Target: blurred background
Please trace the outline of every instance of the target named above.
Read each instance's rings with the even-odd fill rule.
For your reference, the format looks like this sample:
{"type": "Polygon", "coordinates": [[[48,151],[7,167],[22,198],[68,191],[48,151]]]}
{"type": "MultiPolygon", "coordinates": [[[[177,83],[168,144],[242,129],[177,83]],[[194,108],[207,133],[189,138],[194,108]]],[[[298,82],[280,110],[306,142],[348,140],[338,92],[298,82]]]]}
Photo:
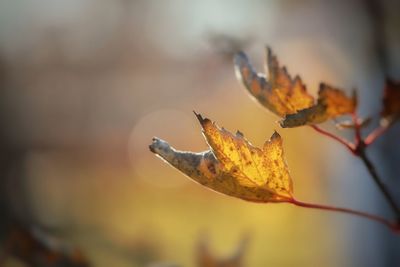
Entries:
{"type": "MultiPolygon", "coordinates": [[[[241,130],[254,145],[261,145],[277,129],[282,136],[297,198],[301,200],[349,207],[389,217],[393,215],[362,164],[342,147],[308,128],[280,129],[276,122],[278,118],[253,101],[235,77],[231,55],[238,50],[246,51],[257,69],[262,72],[265,44],[269,45],[292,75],[299,74],[312,93],[316,94],[319,82],[323,81],[346,90],[358,89],[361,116],[375,115],[380,112],[382,91],[385,76],[400,80],[400,5],[398,1],[361,0],[357,1],[219,1],[40,0],[1,0],[0,6],[0,170],[1,266],[213,266],[200,263],[202,257],[226,258],[246,266],[400,266],[400,239],[381,225],[351,216],[304,209],[283,204],[254,204],[214,193],[194,183],[155,157],[147,148],[153,136],[167,140],[179,150],[203,151],[207,148],[192,110],[199,112],[232,131],[241,130]]],[[[394,194],[400,197],[398,126],[392,129],[370,149],[369,153],[394,194]]],[[[332,123],[322,126],[336,133],[332,123]]],[[[376,117],[366,132],[377,126],[376,117]]],[[[343,131],[341,135],[352,138],[351,132],[343,131]]]]}

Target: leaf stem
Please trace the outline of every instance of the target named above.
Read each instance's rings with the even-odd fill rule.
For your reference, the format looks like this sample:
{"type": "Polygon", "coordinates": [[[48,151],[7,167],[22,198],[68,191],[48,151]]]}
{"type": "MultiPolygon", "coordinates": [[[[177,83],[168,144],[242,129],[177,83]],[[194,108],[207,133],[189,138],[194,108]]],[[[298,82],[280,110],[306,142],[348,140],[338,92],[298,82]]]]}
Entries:
{"type": "Polygon", "coordinates": [[[397,221],[400,225],[400,208],[396,203],[394,199],[378,174],[374,165],[367,156],[365,151],[368,145],[372,143],[390,127],[384,126],[378,128],[370,134],[363,140],[361,133],[361,128],[358,117],[357,113],[353,113],[352,116],[353,122],[355,126],[354,128],[355,132],[355,139],[353,144],[348,141],[343,139],[342,138],[324,130],[315,125],[311,125],[312,128],[323,135],[331,138],[337,141],[343,145],[350,150],[352,154],[360,158],[366,167],[368,171],[372,177],[375,183],[386,199],[392,209],[396,215],[397,221]]]}
{"type": "Polygon", "coordinates": [[[311,125],[312,128],[323,135],[328,137],[340,143],[345,146],[348,150],[350,150],[353,155],[355,152],[355,145],[350,142],[325,130],[315,125],[311,125]]]}
{"type": "MultiPolygon", "coordinates": [[[[359,157],[362,161],[376,184],[384,196],[394,212],[396,216],[398,222],[400,223],[400,209],[397,205],[394,199],[378,174],[374,164],[370,160],[367,156],[365,151],[367,147],[365,140],[362,139],[361,134],[361,129],[356,111],[353,114],[353,119],[355,127],[355,155],[359,157]]],[[[384,132],[378,132],[378,136],[384,132]]],[[[369,144],[371,144],[371,140],[369,140],[369,144]]]]}
{"type": "Polygon", "coordinates": [[[365,145],[368,146],[375,142],[378,138],[384,134],[390,127],[390,124],[384,126],[380,126],[374,129],[364,140],[365,145]]]}
{"type": "Polygon", "coordinates": [[[399,232],[400,228],[400,227],[399,223],[395,223],[377,215],[350,209],[325,205],[316,204],[299,201],[293,198],[293,199],[288,200],[287,202],[294,205],[307,208],[318,209],[322,210],[338,212],[350,214],[361,217],[378,222],[385,225],[394,232],[399,232]]]}

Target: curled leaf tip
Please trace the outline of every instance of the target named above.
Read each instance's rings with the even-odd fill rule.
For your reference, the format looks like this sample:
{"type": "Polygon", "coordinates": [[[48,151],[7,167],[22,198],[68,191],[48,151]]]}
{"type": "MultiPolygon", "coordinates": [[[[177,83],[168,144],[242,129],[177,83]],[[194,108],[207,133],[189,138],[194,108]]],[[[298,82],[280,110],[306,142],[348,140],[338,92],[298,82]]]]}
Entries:
{"type": "Polygon", "coordinates": [[[281,137],[279,133],[275,130],[270,139],[270,140],[281,139],[281,137]]]}
{"type": "Polygon", "coordinates": [[[149,150],[154,153],[155,153],[155,143],[156,143],[158,139],[157,137],[153,137],[152,140],[152,142],[149,146],[149,150]]]}
{"type": "Polygon", "coordinates": [[[210,121],[206,118],[203,118],[201,114],[197,113],[194,111],[194,113],[196,117],[200,123],[202,125],[208,121],[210,121]]]}
{"type": "MultiPolygon", "coordinates": [[[[241,65],[242,66],[248,65],[248,58],[246,54],[242,51],[235,53],[233,60],[234,62],[234,64],[237,69],[237,72],[240,72],[240,70],[238,70],[238,67],[239,69],[241,65]]],[[[241,77],[239,76],[241,75],[237,74],[238,77],[241,77]]]]}
{"type": "Polygon", "coordinates": [[[194,110],[193,111],[193,112],[198,119],[200,117],[201,119],[201,115],[194,110]]]}
{"type": "Polygon", "coordinates": [[[150,151],[159,155],[160,151],[165,150],[168,146],[169,148],[169,144],[165,141],[159,138],[155,137],[152,138],[152,142],[149,146],[150,151]]]}

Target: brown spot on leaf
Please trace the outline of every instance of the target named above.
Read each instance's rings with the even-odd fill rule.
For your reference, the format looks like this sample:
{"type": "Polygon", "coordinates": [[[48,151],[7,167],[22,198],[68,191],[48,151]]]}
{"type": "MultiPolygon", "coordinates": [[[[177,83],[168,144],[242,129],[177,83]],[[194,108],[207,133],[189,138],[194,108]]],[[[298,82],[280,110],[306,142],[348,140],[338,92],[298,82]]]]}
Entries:
{"type": "Polygon", "coordinates": [[[210,162],[208,163],[207,164],[207,168],[211,173],[215,175],[216,173],[216,171],[215,164],[211,162],[210,162]]]}

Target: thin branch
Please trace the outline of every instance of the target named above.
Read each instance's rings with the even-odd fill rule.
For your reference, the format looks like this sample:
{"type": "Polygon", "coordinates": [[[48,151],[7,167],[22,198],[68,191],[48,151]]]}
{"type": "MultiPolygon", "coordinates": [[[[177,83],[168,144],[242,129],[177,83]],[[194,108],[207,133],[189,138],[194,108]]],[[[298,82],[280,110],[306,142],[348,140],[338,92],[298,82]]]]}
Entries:
{"type": "Polygon", "coordinates": [[[328,137],[340,143],[345,146],[348,150],[350,150],[353,155],[355,152],[355,147],[353,144],[346,140],[327,131],[326,131],[319,127],[315,125],[311,125],[312,128],[323,135],[328,137]]]}
{"type": "Polygon", "coordinates": [[[325,205],[316,204],[308,203],[296,200],[297,199],[292,199],[287,202],[294,205],[307,208],[318,209],[322,210],[338,212],[345,213],[365,218],[378,222],[385,225],[395,232],[399,232],[400,228],[400,224],[392,222],[384,218],[377,215],[372,214],[355,210],[344,208],[325,205]]]}
{"type": "MultiPolygon", "coordinates": [[[[366,147],[365,140],[362,139],[361,133],[361,129],[358,116],[355,111],[352,116],[355,127],[355,155],[359,157],[362,161],[378,187],[385,197],[387,201],[393,210],[396,216],[398,222],[400,222],[400,209],[397,205],[393,197],[382,181],[382,180],[378,174],[374,165],[367,156],[365,151],[366,147]]],[[[372,142],[369,139],[368,142],[372,142]]]]}
{"type": "Polygon", "coordinates": [[[395,213],[397,218],[398,222],[400,222],[400,209],[396,203],[394,199],[380,177],[379,176],[374,165],[373,164],[367,156],[364,150],[365,149],[361,149],[358,154],[360,158],[363,162],[371,175],[374,181],[380,190],[384,195],[387,201],[395,213]]]}
{"type": "Polygon", "coordinates": [[[398,222],[400,223],[400,209],[397,205],[393,197],[388,190],[382,181],[377,172],[375,167],[371,161],[370,161],[365,152],[366,147],[373,142],[376,138],[382,134],[386,130],[380,130],[371,136],[371,134],[364,140],[362,139],[361,132],[361,128],[359,122],[358,117],[356,113],[352,115],[355,128],[355,144],[349,142],[333,134],[322,129],[315,125],[310,126],[316,131],[337,141],[343,145],[350,150],[352,154],[360,158],[366,167],[371,176],[378,187],[385,197],[387,201],[393,210],[396,216],[398,222]]]}

